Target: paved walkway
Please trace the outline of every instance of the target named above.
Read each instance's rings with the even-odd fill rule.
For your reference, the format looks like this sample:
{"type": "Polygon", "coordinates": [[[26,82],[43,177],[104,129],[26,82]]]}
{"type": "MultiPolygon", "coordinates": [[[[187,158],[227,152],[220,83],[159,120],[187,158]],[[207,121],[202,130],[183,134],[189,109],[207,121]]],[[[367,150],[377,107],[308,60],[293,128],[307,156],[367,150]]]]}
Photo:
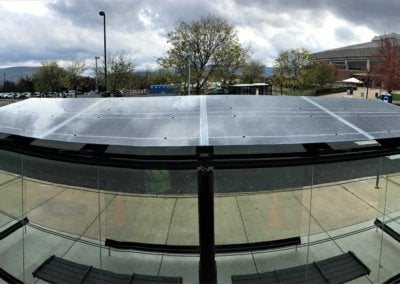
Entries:
{"type": "MultiPolygon", "coordinates": [[[[367,97],[367,88],[363,87],[358,87],[356,91],[355,89],[352,96],[347,95],[347,92],[336,93],[332,94],[323,95],[323,97],[342,98],[347,98],[366,99],[367,97]]],[[[379,96],[380,94],[384,95],[386,91],[381,89],[372,88],[368,88],[368,99],[374,99],[376,92],[379,96]]]]}
{"type": "MultiPolygon", "coordinates": [[[[69,187],[20,178],[3,172],[0,176],[0,210],[17,217],[23,209],[30,221],[26,234],[15,233],[16,238],[8,238],[0,243],[0,266],[16,273],[20,268],[22,250],[25,250],[25,265],[30,272],[52,254],[80,262],[122,273],[135,273],[172,276],[182,275],[186,284],[196,282],[198,258],[168,255],[113,251],[109,257],[106,250],[96,247],[107,238],[125,241],[185,245],[198,245],[198,231],[197,200],[195,196],[158,196],[127,194],[117,194],[113,192],[99,192],[82,188],[69,187]],[[25,201],[22,208],[21,200],[25,201]]],[[[303,245],[312,241],[312,247],[304,246],[297,251],[292,248],[261,253],[219,256],[217,260],[220,283],[228,283],[232,274],[252,273],[287,267],[325,258],[350,250],[354,251],[373,271],[370,278],[374,284],[378,276],[384,279],[399,271],[398,262],[391,263],[385,259],[399,256],[400,248],[392,240],[373,230],[373,219],[381,216],[385,209],[386,217],[400,217],[400,176],[391,176],[387,181],[388,187],[375,188],[375,177],[346,181],[341,183],[327,184],[276,192],[272,191],[219,195],[215,197],[215,235],[217,244],[256,242],[296,236],[301,236],[303,245]],[[382,268],[379,273],[379,249],[383,236],[385,251],[382,268]],[[336,240],[331,238],[343,234],[349,234],[336,240]]],[[[0,213],[0,225],[6,225],[12,219],[0,213]]],[[[33,280],[29,272],[25,279],[29,284],[33,280]]],[[[381,185],[386,185],[386,179],[381,179],[381,185]]],[[[400,221],[394,223],[400,230],[400,221]]]]}

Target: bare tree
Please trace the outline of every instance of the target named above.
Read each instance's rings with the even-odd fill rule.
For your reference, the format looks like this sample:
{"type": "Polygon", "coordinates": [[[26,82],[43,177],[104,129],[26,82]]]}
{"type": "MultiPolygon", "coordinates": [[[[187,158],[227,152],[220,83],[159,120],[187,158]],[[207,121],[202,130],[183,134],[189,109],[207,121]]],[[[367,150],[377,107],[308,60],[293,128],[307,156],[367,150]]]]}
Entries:
{"type": "Polygon", "coordinates": [[[377,67],[379,72],[382,76],[382,80],[384,88],[390,92],[394,89],[398,88],[400,84],[400,40],[396,37],[389,34],[387,35],[380,36],[379,41],[379,45],[377,51],[376,58],[379,62],[377,67]]]}

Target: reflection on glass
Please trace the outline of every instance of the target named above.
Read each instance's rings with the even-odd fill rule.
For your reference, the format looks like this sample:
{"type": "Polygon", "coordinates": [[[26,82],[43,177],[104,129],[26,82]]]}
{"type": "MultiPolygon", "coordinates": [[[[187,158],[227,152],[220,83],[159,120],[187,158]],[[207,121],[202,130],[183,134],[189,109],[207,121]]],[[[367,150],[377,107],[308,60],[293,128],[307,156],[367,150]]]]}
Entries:
{"type": "Polygon", "coordinates": [[[303,224],[308,224],[308,218],[302,202],[303,188],[311,184],[311,172],[309,167],[296,167],[292,168],[245,169],[237,170],[218,170],[215,174],[215,189],[216,195],[214,204],[216,217],[215,222],[216,244],[238,243],[250,243],[277,240],[300,236],[303,224]]]}
{"type": "MultiPolygon", "coordinates": [[[[16,154],[0,151],[0,232],[2,233],[23,218],[24,209],[23,204],[24,197],[22,188],[23,184],[21,173],[22,169],[21,156],[16,154]]],[[[25,272],[24,269],[24,258],[25,254],[24,247],[24,232],[21,228],[12,232],[0,240],[0,267],[18,279],[24,281],[25,272]]]]}

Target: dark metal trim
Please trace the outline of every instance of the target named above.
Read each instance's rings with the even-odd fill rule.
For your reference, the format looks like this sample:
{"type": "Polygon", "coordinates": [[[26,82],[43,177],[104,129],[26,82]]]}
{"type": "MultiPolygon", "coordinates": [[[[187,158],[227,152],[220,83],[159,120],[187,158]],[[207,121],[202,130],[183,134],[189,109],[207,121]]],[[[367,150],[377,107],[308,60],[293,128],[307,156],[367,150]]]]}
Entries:
{"type": "MultiPolygon", "coordinates": [[[[206,147],[197,147],[197,153],[190,155],[138,155],[107,153],[103,150],[109,145],[92,145],[84,146],[77,151],[37,146],[33,145],[34,140],[19,136],[13,135],[0,140],[0,149],[25,155],[40,158],[57,161],[98,166],[138,169],[159,169],[182,170],[196,170],[204,161],[201,151],[209,152],[207,159],[207,165],[216,169],[264,168],[269,167],[283,167],[330,163],[373,158],[397,154],[400,154],[400,138],[394,138],[377,140],[378,144],[374,145],[335,150],[325,144],[318,143],[310,144],[303,144],[305,151],[301,152],[281,153],[266,153],[244,154],[214,154],[212,146],[206,147]]],[[[143,147],[143,152],[147,149],[143,147]]]]}
{"type": "Polygon", "coordinates": [[[400,242],[400,234],[394,230],[385,223],[381,221],[378,219],[377,218],[374,222],[374,224],[384,232],[391,236],[393,238],[397,241],[400,242]]]}
{"type": "Polygon", "coordinates": [[[23,284],[23,282],[12,275],[10,274],[6,271],[1,268],[0,269],[0,279],[4,280],[7,283],[19,284],[23,284]]]}
{"type": "MultiPolygon", "coordinates": [[[[105,246],[107,247],[124,250],[135,250],[140,251],[162,253],[185,254],[199,254],[200,250],[200,246],[190,245],[176,245],[154,244],[131,242],[119,241],[111,239],[105,239],[105,246]]],[[[293,237],[291,238],[283,239],[251,243],[229,244],[219,245],[215,245],[215,252],[216,254],[244,252],[263,251],[271,249],[279,248],[283,247],[296,246],[301,244],[301,237],[293,237]]]]}
{"type": "Polygon", "coordinates": [[[198,254],[200,250],[199,246],[181,245],[174,245],[152,244],[146,243],[130,242],[126,242],[109,239],[105,239],[105,246],[108,247],[119,249],[133,250],[150,252],[167,253],[171,253],[194,254],[198,254]]]}
{"type": "Polygon", "coordinates": [[[202,166],[198,170],[198,208],[199,240],[200,251],[199,274],[199,280],[200,284],[207,283],[217,283],[217,272],[215,258],[215,245],[214,222],[214,177],[213,168],[207,166],[209,153],[199,153],[203,154],[202,159],[202,166]]]}
{"type": "Polygon", "coordinates": [[[396,284],[400,283],[400,273],[396,274],[398,275],[395,275],[392,277],[386,280],[383,284],[396,284]]]}
{"type": "Polygon", "coordinates": [[[25,217],[24,219],[20,220],[16,223],[12,225],[4,230],[0,232],[0,240],[1,240],[5,238],[17,230],[22,227],[27,223],[29,222],[28,218],[25,217]]]}

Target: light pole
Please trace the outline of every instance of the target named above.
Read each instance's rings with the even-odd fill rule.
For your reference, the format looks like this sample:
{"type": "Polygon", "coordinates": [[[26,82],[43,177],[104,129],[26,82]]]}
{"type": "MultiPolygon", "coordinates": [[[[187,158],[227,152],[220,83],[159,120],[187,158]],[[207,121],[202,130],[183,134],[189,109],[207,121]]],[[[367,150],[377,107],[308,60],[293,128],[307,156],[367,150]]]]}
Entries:
{"type": "Polygon", "coordinates": [[[368,99],[368,95],[369,81],[370,65],[370,61],[368,58],[367,63],[367,69],[366,67],[367,71],[366,86],[366,99],[368,99]]]}
{"type": "Polygon", "coordinates": [[[106,15],[104,11],[100,11],[99,14],[99,15],[103,17],[103,21],[104,35],[104,81],[105,93],[105,97],[107,94],[107,67],[106,50],[106,15]]]}
{"type": "Polygon", "coordinates": [[[98,67],[97,60],[101,58],[99,56],[95,56],[95,93],[98,94],[98,69],[97,69],[98,67]]]}
{"type": "Polygon", "coordinates": [[[193,53],[189,51],[187,52],[185,53],[187,54],[185,54],[188,59],[188,95],[190,96],[191,87],[190,80],[190,60],[193,55],[193,53]]]}

